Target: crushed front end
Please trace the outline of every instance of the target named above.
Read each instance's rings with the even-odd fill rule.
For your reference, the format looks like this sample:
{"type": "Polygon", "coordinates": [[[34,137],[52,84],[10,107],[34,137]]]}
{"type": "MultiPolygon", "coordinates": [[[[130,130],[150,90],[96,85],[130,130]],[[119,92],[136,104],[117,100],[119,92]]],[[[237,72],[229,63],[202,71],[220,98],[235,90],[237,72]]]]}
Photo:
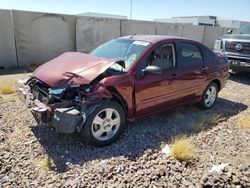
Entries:
{"type": "Polygon", "coordinates": [[[97,106],[102,104],[104,100],[102,99],[111,99],[112,97],[111,93],[103,82],[105,82],[105,78],[112,76],[118,76],[124,73],[122,66],[113,67],[116,63],[116,61],[101,58],[78,52],[67,52],[53,59],[37,68],[29,79],[20,81],[19,94],[20,98],[30,110],[38,123],[39,124],[48,124],[55,128],[57,132],[67,133],[80,132],[89,115],[94,111],[97,106]]]}
{"type": "Polygon", "coordinates": [[[21,100],[32,113],[38,124],[46,124],[50,125],[55,128],[56,132],[68,133],[72,133],[76,131],[80,131],[86,119],[88,111],[88,102],[86,102],[84,97],[90,90],[89,86],[81,86],[77,85],[64,88],[53,88],[34,77],[23,81],[19,81],[19,97],[21,100]]]}

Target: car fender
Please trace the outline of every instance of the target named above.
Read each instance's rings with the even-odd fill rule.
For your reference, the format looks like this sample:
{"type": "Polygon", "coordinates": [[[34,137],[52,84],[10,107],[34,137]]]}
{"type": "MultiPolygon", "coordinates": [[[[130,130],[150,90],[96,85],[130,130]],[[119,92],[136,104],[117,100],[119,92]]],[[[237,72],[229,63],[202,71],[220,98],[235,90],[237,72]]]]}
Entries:
{"type": "Polygon", "coordinates": [[[95,103],[96,104],[87,105],[83,105],[82,108],[81,112],[82,116],[82,119],[80,123],[76,128],[76,131],[79,132],[80,132],[89,116],[91,114],[96,110],[96,108],[101,106],[109,102],[111,100],[109,99],[103,99],[105,100],[101,100],[95,103]]]}
{"type": "Polygon", "coordinates": [[[89,103],[96,103],[96,102],[101,100],[104,99],[110,99],[112,98],[112,94],[109,91],[105,86],[106,85],[101,84],[97,84],[93,90],[93,91],[88,93],[87,96],[86,101],[84,102],[89,103]]]}

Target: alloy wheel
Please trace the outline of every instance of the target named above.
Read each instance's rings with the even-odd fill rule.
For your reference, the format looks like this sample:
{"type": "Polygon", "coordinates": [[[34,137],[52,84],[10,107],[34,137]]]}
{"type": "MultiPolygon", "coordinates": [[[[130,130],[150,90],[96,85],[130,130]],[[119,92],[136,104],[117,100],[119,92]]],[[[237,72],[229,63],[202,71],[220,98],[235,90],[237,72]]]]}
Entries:
{"type": "Polygon", "coordinates": [[[121,118],[119,114],[115,109],[111,108],[105,108],[96,115],[93,120],[92,127],[91,126],[92,133],[95,138],[100,141],[105,141],[109,140],[116,135],[117,132],[121,123],[121,118]]]}
{"type": "Polygon", "coordinates": [[[216,99],[217,95],[217,88],[215,86],[211,85],[207,90],[205,96],[205,104],[207,107],[211,107],[214,103],[216,99]]]}

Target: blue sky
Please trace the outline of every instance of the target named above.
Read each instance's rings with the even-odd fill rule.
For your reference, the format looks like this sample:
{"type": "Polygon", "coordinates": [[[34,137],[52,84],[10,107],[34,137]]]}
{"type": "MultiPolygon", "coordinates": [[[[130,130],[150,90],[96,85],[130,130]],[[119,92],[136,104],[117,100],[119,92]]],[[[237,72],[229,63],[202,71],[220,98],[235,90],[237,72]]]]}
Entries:
{"type": "MultiPolygon", "coordinates": [[[[132,19],[143,20],[152,20],[155,18],[168,18],[176,16],[186,16],[209,15],[224,17],[241,20],[250,21],[250,0],[133,0],[133,8],[132,19]]],[[[0,9],[11,9],[24,10],[44,12],[48,12],[70,14],[76,14],[86,12],[95,12],[113,14],[124,15],[129,18],[130,8],[130,0],[0,0],[0,9]]]]}

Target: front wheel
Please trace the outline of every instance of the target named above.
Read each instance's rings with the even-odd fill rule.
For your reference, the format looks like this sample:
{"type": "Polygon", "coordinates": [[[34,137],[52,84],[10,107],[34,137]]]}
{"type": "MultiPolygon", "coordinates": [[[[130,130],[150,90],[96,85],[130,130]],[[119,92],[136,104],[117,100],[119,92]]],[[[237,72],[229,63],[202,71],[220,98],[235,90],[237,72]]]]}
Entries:
{"type": "Polygon", "coordinates": [[[204,92],[202,96],[202,98],[200,102],[199,106],[204,109],[209,109],[213,107],[217,98],[218,94],[218,87],[216,83],[212,82],[213,83],[210,83],[204,92]]]}
{"type": "Polygon", "coordinates": [[[96,108],[90,115],[86,121],[84,126],[81,131],[81,135],[82,135],[84,140],[88,143],[95,146],[102,146],[107,145],[115,141],[122,132],[125,126],[126,122],[126,117],[123,108],[118,104],[116,102],[110,101],[111,102],[106,102],[103,104],[97,107],[96,108]]]}

